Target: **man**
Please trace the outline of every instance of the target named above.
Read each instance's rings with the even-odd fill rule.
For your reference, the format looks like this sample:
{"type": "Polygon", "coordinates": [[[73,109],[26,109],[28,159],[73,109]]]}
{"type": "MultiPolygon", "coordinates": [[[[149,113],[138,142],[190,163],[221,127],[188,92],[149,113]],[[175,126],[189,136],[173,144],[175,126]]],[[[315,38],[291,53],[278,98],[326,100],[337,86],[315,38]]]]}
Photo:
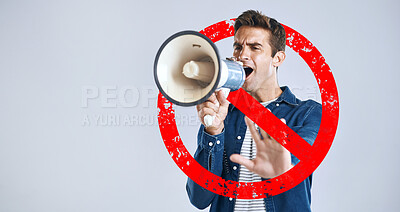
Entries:
{"type": "MultiPolygon", "coordinates": [[[[197,106],[199,118],[203,124],[200,128],[198,135],[198,146],[194,158],[205,168],[224,179],[243,182],[255,182],[281,175],[300,161],[290,153],[263,130],[259,128],[239,110],[229,103],[221,91],[213,95],[205,102],[197,106]],[[204,126],[204,115],[216,115],[212,125],[206,128],[204,126]]],[[[319,128],[322,111],[321,105],[313,100],[301,101],[294,96],[288,87],[279,87],[277,80],[277,67],[282,64],[285,59],[285,47],[286,37],[284,29],[277,21],[264,15],[257,11],[249,10],[240,15],[235,22],[234,50],[233,55],[238,61],[242,62],[246,72],[246,79],[242,88],[279,118],[306,141],[312,144],[316,138],[319,128]]],[[[225,197],[213,193],[201,187],[189,179],[186,187],[191,203],[199,209],[203,209],[211,205],[211,211],[310,211],[310,192],[312,175],[304,181],[290,190],[281,194],[263,199],[244,200],[225,197]]]]}

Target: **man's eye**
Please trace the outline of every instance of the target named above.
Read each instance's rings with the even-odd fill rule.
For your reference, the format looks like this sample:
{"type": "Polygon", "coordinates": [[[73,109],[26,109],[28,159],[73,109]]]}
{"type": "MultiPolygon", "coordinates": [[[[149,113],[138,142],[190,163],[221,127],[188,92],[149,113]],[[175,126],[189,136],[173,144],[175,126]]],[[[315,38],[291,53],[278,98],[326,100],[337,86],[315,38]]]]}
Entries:
{"type": "Polygon", "coordinates": [[[233,50],[237,51],[241,50],[241,47],[237,46],[233,48],[235,49],[233,50]]]}
{"type": "Polygon", "coordinates": [[[252,47],[253,50],[260,50],[260,48],[258,47],[252,47]]]}

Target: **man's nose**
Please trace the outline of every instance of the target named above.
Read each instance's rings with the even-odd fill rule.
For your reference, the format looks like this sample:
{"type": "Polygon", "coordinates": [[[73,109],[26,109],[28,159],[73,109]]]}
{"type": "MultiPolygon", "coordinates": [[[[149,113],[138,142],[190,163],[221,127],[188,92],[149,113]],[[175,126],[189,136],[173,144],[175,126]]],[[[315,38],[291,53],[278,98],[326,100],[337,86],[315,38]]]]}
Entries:
{"type": "Polygon", "coordinates": [[[250,57],[248,48],[244,47],[240,52],[239,55],[238,59],[240,60],[238,61],[245,61],[249,60],[250,57]]]}

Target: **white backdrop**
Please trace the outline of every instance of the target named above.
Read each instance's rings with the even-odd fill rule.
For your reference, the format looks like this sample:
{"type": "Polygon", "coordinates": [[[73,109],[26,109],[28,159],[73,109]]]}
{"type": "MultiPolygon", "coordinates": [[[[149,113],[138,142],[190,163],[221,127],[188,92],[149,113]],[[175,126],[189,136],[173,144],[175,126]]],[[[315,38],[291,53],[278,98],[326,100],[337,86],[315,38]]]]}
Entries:
{"type": "MultiPolygon", "coordinates": [[[[396,211],[400,209],[397,192],[400,188],[398,164],[400,157],[397,151],[400,147],[396,133],[399,129],[399,86],[395,83],[400,79],[397,66],[400,32],[399,2],[394,0],[370,1],[318,1],[314,0],[290,1],[153,1],[99,0],[41,1],[1,0],[0,8],[0,211],[30,211],[45,212],[50,211],[197,211],[189,202],[185,190],[186,176],[174,163],[163,145],[156,120],[156,96],[158,92],[153,79],[153,62],[158,48],[167,37],[181,30],[200,30],[219,21],[236,17],[246,9],[257,9],[293,28],[309,39],[324,56],[334,75],[339,90],[340,106],[339,126],[332,148],[319,168],[315,171],[312,190],[312,207],[314,211],[396,211]]],[[[280,85],[289,85],[300,98],[321,100],[314,77],[302,59],[288,48],[288,58],[279,70],[280,85]]],[[[199,124],[194,108],[176,107],[179,132],[187,148],[193,153],[196,147],[196,135],[199,124]]],[[[232,38],[217,43],[223,56],[232,56],[232,38]]]]}

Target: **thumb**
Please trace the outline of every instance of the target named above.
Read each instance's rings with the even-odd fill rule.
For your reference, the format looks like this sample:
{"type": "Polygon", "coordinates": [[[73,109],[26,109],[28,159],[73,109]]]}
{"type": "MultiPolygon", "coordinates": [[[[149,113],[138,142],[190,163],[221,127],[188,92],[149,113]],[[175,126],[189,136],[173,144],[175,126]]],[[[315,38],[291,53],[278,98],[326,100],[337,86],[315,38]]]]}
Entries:
{"type": "Polygon", "coordinates": [[[221,106],[227,106],[229,105],[229,101],[227,99],[227,95],[226,97],[223,90],[221,90],[217,92],[217,99],[221,106]]]}
{"type": "Polygon", "coordinates": [[[233,154],[230,156],[230,160],[235,163],[237,163],[246,167],[249,171],[253,170],[254,164],[254,162],[253,161],[243,157],[242,155],[237,154],[233,154]]]}

